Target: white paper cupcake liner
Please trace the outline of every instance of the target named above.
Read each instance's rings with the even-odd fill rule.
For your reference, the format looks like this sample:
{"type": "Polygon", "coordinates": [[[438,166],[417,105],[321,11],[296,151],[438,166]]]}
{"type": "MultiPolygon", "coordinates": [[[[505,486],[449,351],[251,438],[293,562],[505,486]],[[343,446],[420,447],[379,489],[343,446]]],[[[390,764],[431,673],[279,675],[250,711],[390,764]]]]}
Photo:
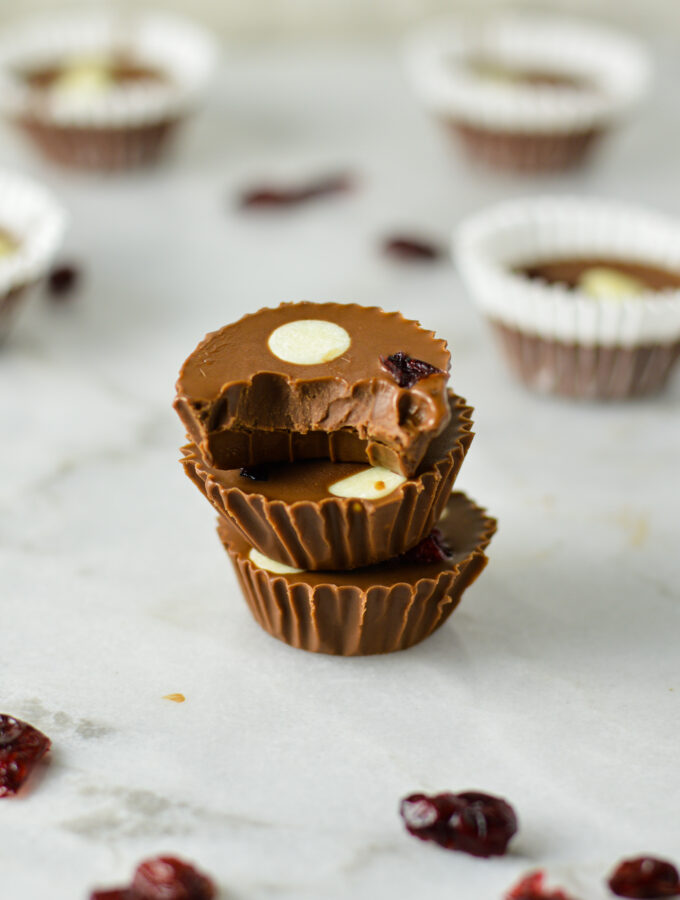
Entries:
{"type": "Polygon", "coordinates": [[[215,42],[208,34],[190,22],[170,14],[125,12],[106,9],[84,9],[65,13],[34,17],[9,27],[0,34],[0,103],[5,113],[16,118],[33,120],[61,127],[88,128],[116,128],[137,127],[175,120],[193,108],[204,89],[215,64],[217,53],[215,42]],[[167,81],[149,84],[144,82],[116,85],[104,93],[45,96],[28,87],[18,72],[60,63],[69,58],[98,57],[110,54],[113,49],[167,74],[167,81]]]}
{"type": "Polygon", "coordinates": [[[0,259],[0,341],[5,336],[18,304],[12,294],[32,285],[46,274],[60,245],[66,225],[66,215],[51,194],[34,181],[0,169],[0,227],[16,239],[18,246],[14,252],[0,259]]]}
{"type": "Polygon", "coordinates": [[[427,107],[440,117],[490,131],[545,134],[581,132],[604,128],[617,120],[641,99],[650,79],[650,62],[644,48],[636,41],[607,28],[587,22],[545,14],[509,13],[488,20],[447,18],[429,23],[413,36],[407,47],[406,62],[415,90],[427,107]],[[582,79],[588,87],[575,88],[519,83],[499,83],[475,73],[468,64],[469,58],[484,58],[522,70],[528,69],[582,79]]]}
{"type": "Polygon", "coordinates": [[[531,335],[586,347],[631,347],[671,343],[680,340],[680,290],[670,290],[621,299],[596,299],[562,285],[526,278],[512,269],[552,258],[600,258],[636,262],[680,272],[680,222],[638,208],[592,199],[546,197],[505,203],[474,215],[459,226],[453,242],[458,269],[471,295],[490,319],[531,335]]]}

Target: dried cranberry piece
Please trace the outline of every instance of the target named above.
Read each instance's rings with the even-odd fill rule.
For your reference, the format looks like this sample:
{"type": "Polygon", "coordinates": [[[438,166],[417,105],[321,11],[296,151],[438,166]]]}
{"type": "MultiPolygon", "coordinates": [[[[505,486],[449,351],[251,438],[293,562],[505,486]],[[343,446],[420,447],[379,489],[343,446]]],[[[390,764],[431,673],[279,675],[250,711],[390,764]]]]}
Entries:
{"type": "Polygon", "coordinates": [[[49,749],[51,745],[49,738],[29,724],[8,715],[0,714],[0,797],[11,796],[19,790],[39,760],[49,749]]]}
{"type": "Polygon", "coordinates": [[[72,264],[62,264],[53,268],[49,273],[47,283],[48,290],[51,296],[56,299],[65,299],[76,288],[80,278],[80,273],[78,268],[72,264]]]}
{"type": "Polygon", "coordinates": [[[400,811],[408,832],[422,840],[435,842],[446,849],[461,851],[480,857],[503,855],[510,840],[517,831],[517,820],[513,809],[505,800],[479,792],[463,792],[458,794],[446,793],[430,796],[423,794],[414,794],[404,799],[401,804],[400,811]]]}
{"type": "Polygon", "coordinates": [[[190,865],[172,857],[161,857],[141,862],[135,873],[131,887],[135,900],[212,900],[215,896],[215,887],[212,881],[190,865]]]}
{"type": "Polygon", "coordinates": [[[432,242],[411,236],[401,235],[397,235],[386,238],[383,242],[383,252],[393,258],[405,261],[437,261],[443,256],[442,248],[432,242]]]}
{"type": "Polygon", "coordinates": [[[290,187],[279,187],[269,184],[259,185],[244,192],[240,198],[239,205],[243,208],[260,208],[293,206],[301,204],[310,200],[337,193],[347,192],[354,187],[354,180],[348,173],[342,173],[313,180],[301,185],[290,187]]]}
{"type": "Polygon", "coordinates": [[[630,898],[660,898],[680,896],[680,876],[676,867],[669,862],[656,858],[643,856],[622,861],[609,878],[608,884],[612,892],[618,896],[630,898]]]}
{"type": "Polygon", "coordinates": [[[540,870],[529,874],[521,879],[506,895],[505,900],[575,900],[560,889],[548,889],[545,884],[546,877],[544,872],[540,870]]]}
{"type": "Polygon", "coordinates": [[[435,528],[429,535],[414,547],[404,553],[402,557],[407,563],[424,564],[432,564],[444,561],[450,558],[452,554],[451,548],[446,543],[440,530],[435,528]]]}
{"type": "Polygon", "coordinates": [[[254,481],[268,481],[269,475],[267,467],[261,464],[262,465],[255,465],[241,468],[239,473],[241,477],[244,477],[254,481]]]}
{"type": "Polygon", "coordinates": [[[380,356],[381,364],[395,380],[400,387],[410,388],[419,380],[434,374],[444,374],[440,369],[424,361],[410,357],[402,350],[386,357],[380,356]]]}

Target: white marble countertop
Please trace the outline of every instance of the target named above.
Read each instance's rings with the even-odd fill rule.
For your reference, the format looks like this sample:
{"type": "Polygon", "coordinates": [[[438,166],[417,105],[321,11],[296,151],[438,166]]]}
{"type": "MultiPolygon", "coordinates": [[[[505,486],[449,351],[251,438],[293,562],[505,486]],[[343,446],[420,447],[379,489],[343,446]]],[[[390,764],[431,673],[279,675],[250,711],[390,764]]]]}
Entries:
{"type": "Polygon", "coordinates": [[[493,900],[525,870],[542,865],[585,900],[604,897],[599,881],[621,856],[645,851],[679,859],[680,632],[678,531],[679,381],[659,400],[611,406],[581,405],[535,397],[510,382],[451,265],[404,267],[381,258],[376,246],[382,234],[405,227],[444,236],[463,215],[501,197],[550,191],[601,194],[679,212],[677,93],[680,64],[667,59],[664,88],[584,175],[533,181],[494,177],[465,168],[410,97],[393,52],[369,47],[258,50],[229,59],[207,107],[161,170],[105,179],[63,173],[40,163],[5,129],[0,134],[0,162],[34,175],[54,188],[73,215],[65,255],[84,261],[84,291],[69,305],[35,301],[0,354],[0,488],[0,707],[41,727],[54,741],[51,761],[26,795],[0,804],[0,894],[29,900],[86,898],[90,886],[123,884],[143,856],[167,851],[192,860],[218,879],[224,898],[493,900]],[[352,300],[402,310],[450,340],[453,384],[476,408],[476,437],[458,483],[500,519],[489,566],[445,628],[412,650],[381,658],[344,659],[305,654],[270,639],[250,618],[214,529],[215,516],[176,462],[184,433],[171,407],[177,368],[204,333],[263,305],[304,298],[352,300]],[[397,815],[398,800],[409,792],[474,788],[505,795],[517,808],[522,828],[509,856],[487,863],[408,838],[397,815]],[[321,173],[349,166],[362,180],[358,192],[278,214],[244,214],[233,209],[234,193],[262,175],[321,173]],[[187,695],[181,706],[162,698],[172,691],[187,695]]]}

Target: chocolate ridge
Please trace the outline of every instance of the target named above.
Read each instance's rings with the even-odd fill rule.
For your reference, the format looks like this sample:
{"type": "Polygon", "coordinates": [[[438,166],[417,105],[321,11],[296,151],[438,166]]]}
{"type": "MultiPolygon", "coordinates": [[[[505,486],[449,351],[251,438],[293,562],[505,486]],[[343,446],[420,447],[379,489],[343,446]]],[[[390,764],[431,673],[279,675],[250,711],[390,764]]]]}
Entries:
{"type": "Polygon", "coordinates": [[[321,500],[303,499],[288,501],[259,493],[253,483],[245,491],[233,483],[233,473],[226,484],[221,472],[206,465],[193,444],[183,447],[185,472],[218,511],[231,519],[247,542],[267,556],[286,565],[307,570],[352,569],[375,564],[399,555],[421,541],[431,531],[442,512],[473,437],[471,416],[473,411],[463,399],[449,391],[451,418],[445,430],[432,442],[418,473],[386,496],[375,500],[326,495],[321,500]]]}
{"type": "Polygon", "coordinates": [[[289,461],[319,455],[341,460],[367,461],[411,476],[417,469],[431,440],[447,425],[449,412],[445,389],[451,359],[445,342],[397,312],[351,304],[302,302],[281,304],[275,308],[264,308],[206,336],[181,367],[174,407],[205,462],[217,468],[235,468],[270,461],[289,461]],[[319,365],[300,366],[279,360],[266,348],[267,335],[282,324],[305,318],[319,318],[336,323],[349,331],[352,342],[350,350],[335,359],[319,365]],[[401,350],[442,370],[417,381],[411,388],[402,387],[381,367],[379,358],[401,350]],[[357,459],[357,440],[366,442],[363,458],[357,459]],[[224,355],[232,374],[225,377],[224,355]]]}
{"type": "Polygon", "coordinates": [[[300,649],[347,656],[385,653],[407,648],[423,640],[444,623],[459,603],[465,589],[474,582],[486,565],[487,558],[484,552],[496,530],[496,521],[461,493],[453,493],[447,505],[448,514],[438,524],[453,551],[451,558],[438,563],[425,564],[411,563],[398,559],[352,572],[325,572],[277,575],[255,566],[247,557],[249,548],[234,526],[222,517],[218,524],[218,534],[232,561],[245,598],[257,623],[274,637],[300,649]]]}

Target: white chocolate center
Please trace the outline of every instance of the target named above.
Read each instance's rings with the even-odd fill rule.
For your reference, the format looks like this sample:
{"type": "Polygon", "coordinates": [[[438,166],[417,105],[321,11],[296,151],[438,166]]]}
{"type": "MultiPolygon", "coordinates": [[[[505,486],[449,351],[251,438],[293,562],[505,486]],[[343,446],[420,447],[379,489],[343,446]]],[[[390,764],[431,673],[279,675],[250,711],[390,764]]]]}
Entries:
{"type": "Polygon", "coordinates": [[[13,241],[9,237],[4,235],[0,231],[0,259],[8,256],[15,252],[16,246],[13,241]]]}
{"type": "Polygon", "coordinates": [[[286,362],[301,365],[316,365],[328,362],[340,356],[349,348],[351,341],[349,333],[339,325],[324,320],[302,319],[281,325],[271,333],[268,340],[268,347],[275,356],[286,362]]]}
{"type": "Polygon", "coordinates": [[[66,66],[52,85],[52,90],[61,96],[80,95],[98,95],[104,93],[110,89],[113,83],[110,67],[105,59],[93,58],[75,59],[66,66]]]}
{"type": "Polygon", "coordinates": [[[251,562],[258,567],[275,574],[295,574],[300,573],[305,570],[288,566],[271,559],[252,547],[248,557],[251,562]]]}
{"type": "Polygon", "coordinates": [[[591,297],[598,299],[619,299],[642,294],[646,292],[647,288],[641,281],[614,269],[602,266],[603,267],[593,267],[585,269],[578,280],[578,288],[591,297]]]}
{"type": "Polygon", "coordinates": [[[370,467],[355,474],[332,484],[329,488],[329,492],[334,495],[347,498],[378,499],[389,494],[406,481],[406,477],[382,467],[370,467]]]}

